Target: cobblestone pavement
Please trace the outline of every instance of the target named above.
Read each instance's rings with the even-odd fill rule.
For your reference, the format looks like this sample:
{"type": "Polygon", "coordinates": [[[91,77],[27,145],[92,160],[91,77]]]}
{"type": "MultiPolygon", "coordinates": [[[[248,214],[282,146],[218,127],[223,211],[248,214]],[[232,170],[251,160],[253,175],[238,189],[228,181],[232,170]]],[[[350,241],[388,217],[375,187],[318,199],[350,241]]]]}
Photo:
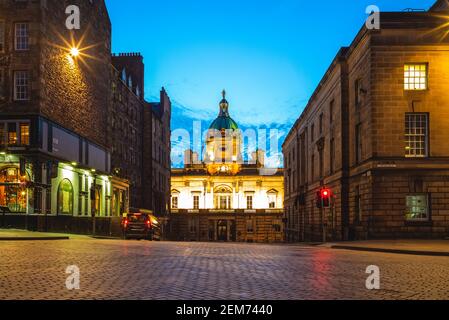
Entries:
{"type": "Polygon", "coordinates": [[[190,243],[79,239],[60,241],[16,242],[0,242],[0,299],[183,299],[187,300],[232,299],[444,299],[449,299],[449,258],[346,251],[293,245],[268,245],[213,243],[190,243]],[[81,290],[70,291],[65,288],[66,268],[70,265],[77,265],[81,272],[81,290]],[[378,265],[381,270],[381,290],[369,291],[365,286],[367,275],[365,271],[368,265],[378,265]]]}

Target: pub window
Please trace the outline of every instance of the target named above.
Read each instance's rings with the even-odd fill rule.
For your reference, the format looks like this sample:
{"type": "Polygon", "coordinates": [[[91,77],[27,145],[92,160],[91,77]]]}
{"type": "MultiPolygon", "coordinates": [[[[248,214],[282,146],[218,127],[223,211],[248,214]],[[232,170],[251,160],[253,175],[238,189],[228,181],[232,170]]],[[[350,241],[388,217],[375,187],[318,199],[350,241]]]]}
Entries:
{"type": "Polygon", "coordinates": [[[29,124],[25,123],[21,123],[20,126],[20,144],[23,145],[29,145],[30,143],[30,133],[29,124]]]}
{"type": "Polygon", "coordinates": [[[0,52],[4,52],[5,50],[5,23],[4,21],[0,21],[0,52]]]}
{"type": "Polygon", "coordinates": [[[404,67],[404,90],[426,90],[428,85],[428,66],[425,62],[420,64],[406,64],[404,67]]]}
{"type": "Polygon", "coordinates": [[[102,207],[101,204],[101,200],[102,188],[97,186],[95,189],[95,212],[96,216],[100,216],[101,214],[102,207]]]}
{"type": "Polygon", "coordinates": [[[15,71],[14,74],[14,100],[19,101],[29,100],[29,75],[28,71],[15,71]]]}
{"type": "Polygon", "coordinates": [[[405,145],[406,157],[412,158],[415,157],[427,157],[428,153],[428,114],[422,113],[410,113],[406,114],[405,127],[405,145]]]}
{"type": "Polygon", "coordinates": [[[63,179],[60,183],[58,189],[58,214],[68,215],[72,215],[73,213],[73,201],[74,195],[72,183],[67,179],[63,179]]]}
{"type": "Polygon", "coordinates": [[[16,23],[15,26],[15,50],[19,51],[28,50],[29,50],[29,24],[27,23],[22,22],[20,23],[16,23]]]}
{"type": "Polygon", "coordinates": [[[17,127],[16,123],[8,123],[8,143],[9,145],[13,145],[17,144],[17,127]]]}
{"type": "Polygon", "coordinates": [[[429,210],[429,196],[426,194],[411,195],[406,197],[406,221],[427,221],[430,219],[429,210]]]}

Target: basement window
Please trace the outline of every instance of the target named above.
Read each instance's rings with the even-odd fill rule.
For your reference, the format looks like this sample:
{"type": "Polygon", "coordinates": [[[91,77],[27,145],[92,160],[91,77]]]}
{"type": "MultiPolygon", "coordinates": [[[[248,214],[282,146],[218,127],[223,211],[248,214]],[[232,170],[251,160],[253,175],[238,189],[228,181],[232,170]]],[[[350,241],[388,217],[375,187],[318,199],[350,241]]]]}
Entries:
{"type": "Polygon", "coordinates": [[[426,194],[418,194],[414,195],[406,196],[406,221],[429,221],[430,216],[429,215],[429,196],[426,194]]]}

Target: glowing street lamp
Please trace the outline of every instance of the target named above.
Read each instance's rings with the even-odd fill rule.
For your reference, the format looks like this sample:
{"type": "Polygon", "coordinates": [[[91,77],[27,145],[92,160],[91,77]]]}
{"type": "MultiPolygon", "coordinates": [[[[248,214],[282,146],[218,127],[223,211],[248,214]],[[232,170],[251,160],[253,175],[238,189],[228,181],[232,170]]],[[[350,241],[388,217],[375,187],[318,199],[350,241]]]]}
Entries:
{"type": "Polygon", "coordinates": [[[75,58],[79,56],[80,52],[78,48],[74,47],[73,46],[70,50],[70,54],[72,58],[75,58]]]}

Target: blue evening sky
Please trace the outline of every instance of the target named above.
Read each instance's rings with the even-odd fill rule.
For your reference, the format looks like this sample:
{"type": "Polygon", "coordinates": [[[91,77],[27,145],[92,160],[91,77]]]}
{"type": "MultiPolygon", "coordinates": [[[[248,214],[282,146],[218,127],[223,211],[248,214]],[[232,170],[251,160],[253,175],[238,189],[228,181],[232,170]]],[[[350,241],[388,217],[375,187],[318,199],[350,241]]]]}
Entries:
{"type": "Polygon", "coordinates": [[[227,89],[231,116],[243,127],[278,127],[285,135],[301,112],[322,76],[340,47],[348,45],[360,29],[366,18],[365,8],[373,3],[383,11],[400,11],[406,8],[428,9],[436,0],[361,0],[339,1],[324,0],[320,1],[296,0],[196,0],[192,1],[182,0],[106,0],[113,26],[113,52],[141,52],[144,56],[145,67],[146,95],[147,100],[153,101],[158,99],[159,89],[164,86],[172,99],[174,106],[172,129],[183,127],[190,130],[192,126],[192,119],[201,119],[205,126],[217,115],[221,89],[227,89]]]}

